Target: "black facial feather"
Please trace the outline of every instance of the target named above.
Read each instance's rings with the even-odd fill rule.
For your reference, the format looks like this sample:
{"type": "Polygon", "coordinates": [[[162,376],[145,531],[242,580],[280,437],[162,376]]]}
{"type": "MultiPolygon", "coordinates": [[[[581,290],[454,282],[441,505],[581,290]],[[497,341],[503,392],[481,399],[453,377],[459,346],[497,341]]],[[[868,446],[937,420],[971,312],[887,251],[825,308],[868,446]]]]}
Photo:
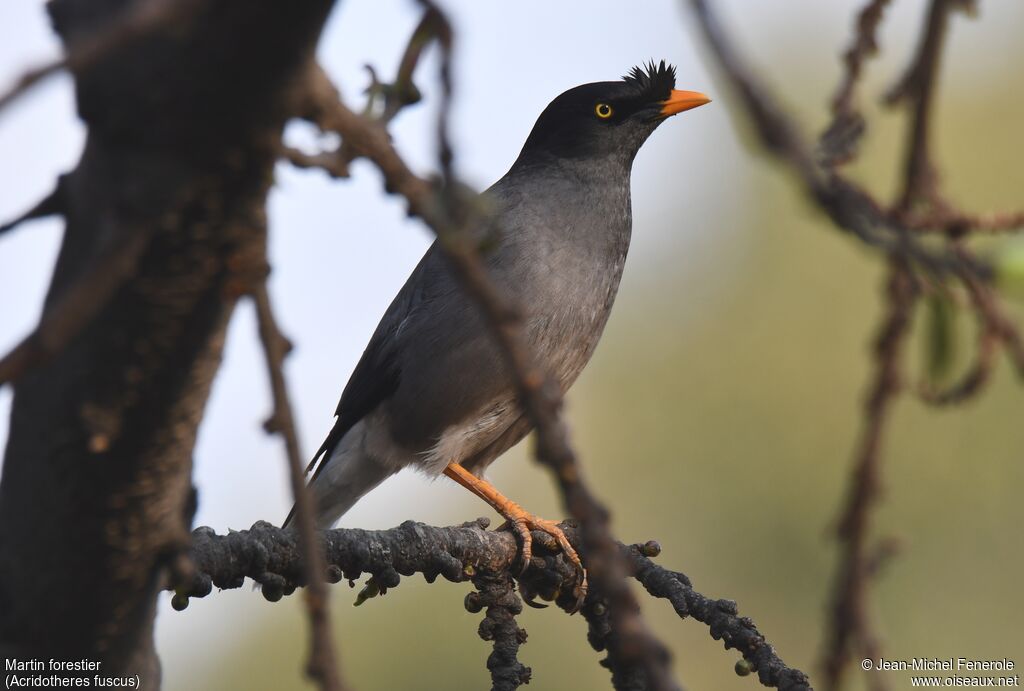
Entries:
{"type": "Polygon", "coordinates": [[[636,67],[620,81],[596,82],[572,88],[555,98],[542,112],[524,146],[517,164],[528,165],[533,159],[601,157],[617,156],[630,161],[643,142],[664,118],[660,112],[661,103],[669,98],[675,85],[675,68],[662,60],[659,65],[651,61],[645,66],[636,67]],[[607,117],[599,117],[595,110],[602,105],[612,111],[607,117]]]}
{"type": "Polygon", "coordinates": [[[655,102],[667,100],[676,83],[676,70],[674,66],[667,64],[663,59],[657,66],[652,59],[646,66],[635,66],[630,73],[623,77],[623,81],[635,89],[638,99],[647,102],[655,102]]]}

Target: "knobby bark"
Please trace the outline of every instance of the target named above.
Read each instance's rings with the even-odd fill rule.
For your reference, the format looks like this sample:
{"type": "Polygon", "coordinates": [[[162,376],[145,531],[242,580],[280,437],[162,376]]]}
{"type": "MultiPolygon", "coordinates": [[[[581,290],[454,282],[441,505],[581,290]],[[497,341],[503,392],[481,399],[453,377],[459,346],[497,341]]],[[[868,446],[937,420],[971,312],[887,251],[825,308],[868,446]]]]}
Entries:
{"type": "MultiPolygon", "coordinates": [[[[352,585],[366,573],[371,577],[357,599],[357,604],[399,586],[403,579],[420,573],[429,583],[440,577],[455,583],[471,581],[478,591],[468,593],[464,604],[471,613],[485,612],[478,634],[494,646],[487,662],[494,689],[513,689],[529,680],[531,670],[518,660],[519,647],[526,641],[526,633],[514,621],[525,603],[536,608],[549,601],[566,611],[576,610],[577,569],[543,533],[536,533],[536,549],[529,568],[520,574],[516,538],[507,530],[488,531],[486,518],[459,526],[436,527],[410,521],[390,530],[334,529],[317,533],[327,561],[326,579],[337,583],[346,578],[352,585]]],[[[711,636],[742,656],[735,669],[738,674],[756,673],[761,684],[785,691],[810,691],[807,675],[785,663],[750,618],[740,615],[735,601],[709,598],[694,589],[687,575],[661,567],[651,559],[661,553],[658,543],[651,541],[640,545],[613,544],[628,576],[636,580],[652,597],[667,600],[681,619],[691,618],[706,625],[711,636]]],[[[192,597],[207,597],[216,589],[241,588],[248,577],[260,583],[265,598],[274,602],[307,585],[295,534],[260,521],[248,529],[221,535],[206,527],[195,529],[192,551],[196,571],[176,588],[175,607],[184,610],[192,597]]],[[[594,649],[609,653],[601,663],[609,669],[616,689],[643,691],[653,687],[647,670],[633,659],[612,653],[623,637],[611,605],[611,597],[593,589],[580,611],[588,623],[588,640],[594,649]]],[[[583,544],[582,529],[570,521],[561,525],[574,546],[583,544]]]]}
{"type": "MultiPolygon", "coordinates": [[[[171,571],[180,570],[195,503],[190,477],[196,431],[221,354],[225,327],[237,301],[260,278],[265,266],[265,200],[284,122],[292,113],[292,85],[308,66],[331,0],[255,3],[227,0],[216,3],[160,3],[176,6],[144,40],[124,30],[87,60],[67,60],[75,79],[78,112],[88,128],[87,144],[75,169],[62,179],[61,209],[67,227],[36,336],[25,341],[21,359],[5,372],[14,382],[14,401],[0,493],[0,656],[99,660],[107,676],[139,675],[145,688],[158,689],[160,673],[151,635],[157,595],[171,571]]],[[[55,27],[70,52],[130,16],[138,6],[123,0],[55,0],[49,7],[55,27]]]]}

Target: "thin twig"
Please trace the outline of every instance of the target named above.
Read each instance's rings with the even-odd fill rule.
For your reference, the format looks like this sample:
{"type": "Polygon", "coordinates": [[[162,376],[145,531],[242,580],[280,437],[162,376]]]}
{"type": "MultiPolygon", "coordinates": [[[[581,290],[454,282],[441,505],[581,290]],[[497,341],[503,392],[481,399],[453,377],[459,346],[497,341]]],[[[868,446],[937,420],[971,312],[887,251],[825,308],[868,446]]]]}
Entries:
{"type": "MultiPolygon", "coordinates": [[[[933,225],[954,239],[974,230],[1009,230],[1017,227],[1024,219],[1014,213],[981,218],[954,210],[939,194],[929,149],[930,119],[942,42],[951,8],[970,6],[969,0],[932,0],[919,48],[909,70],[889,97],[890,101],[909,99],[912,111],[901,194],[892,211],[831,166],[851,150],[842,151],[842,141],[824,141],[826,169],[814,162],[794,120],[782,112],[722,32],[706,0],[690,0],[701,28],[726,76],[735,86],[764,146],[796,172],[804,189],[837,225],[887,254],[892,266],[889,313],[879,341],[875,382],[866,409],[865,429],[856,456],[856,469],[840,527],[843,555],[837,576],[825,663],[827,688],[835,689],[854,646],[859,646],[865,657],[875,657],[877,646],[868,621],[866,595],[867,579],[876,569],[878,560],[867,547],[869,508],[877,495],[880,458],[879,445],[886,415],[897,389],[900,343],[905,339],[916,292],[910,270],[923,267],[939,284],[960,279],[971,291],[975,309],[988,334],[997,334],[1023,372],[1024,351],[1017,328],[1003,316],[991,290],[992,269],[952,243],[939,252],[925,247],[915,238],[915,232],[933,225]]],[[[871,49],[884,2],[870,2],[861,15],[858,38],[847,56],[847,73],[834,102],[837,118],[852,111],[852,91],[865,53],[871,49]]],[[[991,339],[988,335],[981,345],[978,368],[963,384],[968,389],[979,386],[987,375],[991,339]]],[[[882,677],[876,674],[868,680],[876,688],[882,687],[882,677]]],[[[854,141],[861,131],[852,132],[854,141]]]]}
{"type": "MultiPolygon", "coordinates": [[[[412,34],[403,53],[394,81],[390,83],[380,82],[375,69],[370,65],[366,66],[371,78],[371,84],[367,91],[369,95],[363,116],[371,118],[381,126],[386,128],[403,109],[420,101],[421,93],[413,81],[413,76],[428,45],[435,40],[450,44],[450,29],[444,16],[430,4],[412,34]],[[384,105],[380,113],[376,114],[375,101],[378,96],[383,96],[384,105]]],[[[282,151],[282,157],[299,168],[320,168],[335,178],[348,178],[350,164],[361,155],[358,149],[344,139],[336,149],[309,154],[291,147],[285,147],[282,151]]],[[[450,59],[450,51],[444,50],[442,70],[450,59]]]]}
{"type": "Polygon", "coordinates": [[[832,101],[832,110],[836,116],[853,111],[854,90],[862,72],[863,62],[878,52],[878,46],[876,37],[877,29],[883,17],[886,8],[891,0],[870,0],[857,16],[855,37],[843,56],[845,71],[841,82],[832,101]]]}
{"type": "MultiPolygon", "coordinates": [[[[876,372],[873,387],[865,409],[865,429],[860,444],[848,497],[840,520],[838,534],[842,547],[842,554],[834,588],[828,639],[823,659],[827,690],[838,689],[854,650],[871,660],[879,657],[878,641],[871,622],[867,592],[870,578],[868,536],[871,509],[879,490],[881,436],[888,411],[899,387],[899,350],[908,326],[914,299],[913,285],[906,266],[892,266],[889,288],[890,313],[882,328],[876,352],[876,372]]],[[[904,160],[903,187],[892,216],[903,219],[918,207],[943,210],[946,206],[940,196],[930,148],[930,125],[938,68],[951,0],[932,0],[916,55],[900,84],[887,95],[887,102],[891,104],[908,98],[911,106],[911,118],[904,160]]],[[[881,675],[871,675],[867,681],[874,690],[887,688],[881,675]]],[[[971,273],[955,269],[954,274],[961,276],[971,273]]]]}
{"type": "Polygon", "coordinates": [[[838,227],[849,232],[866,244],[882,251],[892,258],[909,261],[940,278],[964,269],[985,280],[991,279],[991,268],[977,260],[964,267],[964,260],[952,253],[934,250],[921,244],[900,221],[892,215],[860,185],[831,168],[823,168],[810,153],[811,149],[793,118],[784,112],[742,59],[722,29],[707,0],[689,0],[699,25],[723,72],[737,92],[753,123],[756,133],[765,147],[793,170],[807,193],[838,227]]]}
{"type": "Polygon", "coordinates": [[[623,549],[631,568],[632,574],[652,596],[669,600],[678,615],[684,619],[689,616],[707,625],[713,638],[724,641],[726,649],[735,649],[743,655],[746,665],[737,665],[736,671],[743,674],[757,672],[760,681],[764,686],[777,688],[781,691],[811,691],[809,679],[801,670],[787,666],[749,618],[740,616],[735,601],[709,598],[694,590],[688,577],[681,573],[670,571],[654,563],[649,557],[658,555],[661,546],[650,542],[643,545],[634,545],[623,549]]]}
{"type": "Polygon", "coordinates": [[[380,85],[384,91],[385,101],[383,111],[379,118],[384,125],[390,123],[402,109],[420,101],[422,97],[420,92],[413,80],[414,73],[419,64],[424,51],[437,36],[437,13],[429,10],[423,13],[420,22],[411,35],[399,64],[394,81],[390,84],[380,85]]]}
{"type": "MultiPolygon", "coordinates": [[[[990,286],[968,272],[964,272],[959,276],[967,289],[974,308],[993,335],[1000,340],[1020,376],[1024,377],[1024,340],[1019,329],[1005,313],[994,290],[990,286]]],[[[958,243],[954,250],[963,256],[970,257],[970,251],[958,243]]]]}
{"type": "Polygon", "coordinates": [[[44,79],[64,69],[77,73],[90,67],[132,41],[140,39],[159,29],[167,29],[172,22],[183,21],[202,4],[202,0],[135,0],[124,9],[119,16],[106,26],[68,44],[66,55],[59,59],[26,71],[7,92],[0,95],[0,111],[44,79]]]}
{"type": "Polygon", "coordinates": [[[312,643],[306,672],[324,691],[341,691],[344,687],[338,668],[328,607],[328,591],[325,583],[326,571],[320,542],[315,530],[313,499],[306,486],[303,470],[303,458],[301,454],[283,370],[285,357],[290,349],[290,344],[280,331],[273,313],[264,276],[254,287],[252,294],[258,320],[259,334],[264,353],[273,396],[273,411],[265,426],[268,432],[280,434],[284,440],[296,510],[295,514],[304,573],[307,586],[305,601],[309,617],[312,643]]]}
{"type": "Polygon", "coordinates": [[[451,65],[453,36],[452,28],[445,14],[430,0],[419,0],[421,5],[426,8],[424,23],[429,22],[441,50],[439,73],[442,97],[438,114],[437,127],[438,159],[443,182],[449,187],[454,185],[453,163],[454,155],[450,137],[450,116],[453,88],[453,78],[451,65]]]}
{"type": "Polygon", "coordinates": [[[344,179],[350,177],[349,160],[342,154],[341,147],[332,151],[324,151],[313,154],[308,154],[294,147],[283,147],[281,153],[282,157],[296,167],[306,169],[317,168],[326,172],[334,179],[344,179]]]}
{"type": "Polygon", "coordinates": [[[950,12],[956,0],[932,0],[926,19],[925,26],[915,58],[900,83],[886,95],[886,102],[891,105],[906,99],[910,100],[912,111],[910,133],[904,158],[903,190],[896,205],[897,213],[909,213],[917,203],[940,208],[944,205],[938,194],[937,177],[930,152],[931,124],[931,115],[940,60],[950,12]]]}
{"type": "Polygon", "coordinates": [[[118,242],[112,243],[113,247],[78,279],[64,289],[63,293],[50,308],[45,311],[35,329],[0,360],[0,386],[13,381],[30,369],[47,361],[61,352],[64,348],[109,302],[114,293],[135,274],[138,262],[149,242],[150,232],[136,229],[118,242]]]}
{"type": "MultiPolygon", "coordinates": [[[[879,652],[868,609],[867,589],[869,584],[870,549],[868,544],[871,510],[879,495],[882,438],[891,407],[900,388],[900,357],[903,344],[908,333],[916,295],[913,279],[905,265],[892,264],[888,281],[888,313],[879,331],[875,347],[875,367],[872,384],[864,408],[864,428],[859,442],[847,498],[836,529],[842,551],[832,598],[828,637],[823,657],[826,690],[837,690],[854,649],[858,649],[864,658],[878,659],[879,652]]],[[[869,685],[877,690],[886,688],[882,675],[871,675],[869,685]]]]}
{"type": "Polygon", "coordinates": [[[66,176],[60,176],[53,190],[33,206],[17,217],[0,226],[0,236],[25,222],[54,215],[62,215],[65,210],[65,197],[66,176]]]}
{"type": "Polygon", "coordinates": [[[908,214],[901,220],[908,229],[918,232],[942,233],[953,238],[960,237],[973,233],[985,233],[992,234],[1016,232],[1024,229],[1024,211],[1006,212],[992,212],[977,214],[966,213],[947,208],[924,214],[908,214]]]}
{"type": "Polygon", "coordinates": [[[861,76],[864,61],[878,51],[876,33],[890,0],[870,0],[858,15],[854,39],[843,55],[844,71],[842,79],[832,100],[833,119],[820,138],[819,145],[822,164],[832,166],[849,161],[856,155],[859,142],[866,128],[863,117],[854,105],[854,90],[861,76]]]}

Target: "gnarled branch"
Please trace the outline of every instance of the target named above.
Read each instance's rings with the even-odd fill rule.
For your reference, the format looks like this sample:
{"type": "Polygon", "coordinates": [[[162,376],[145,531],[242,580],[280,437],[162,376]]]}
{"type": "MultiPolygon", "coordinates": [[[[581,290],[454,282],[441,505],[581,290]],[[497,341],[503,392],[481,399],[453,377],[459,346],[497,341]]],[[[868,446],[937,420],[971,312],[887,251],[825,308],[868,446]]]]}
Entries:
{"type": "MultiPolygon", "coordinates": [[[[528,680],[528,669],[517,660],[517,652],[526,635],[513,620],[522,607],[513,591],[513,571],[519,552],[511,531],[488,531],[486,518],[459,526],[436,527],[410,521],[390,530],[334,529],[317,533],[327,559],[326,575],[329,581],[355,580],[368,573],[376,591],[384,592],[401,584],[401,579],[419,573],[431,584],[440,576],[451,582],[472,581],[477,590],[467,595],[466,606],[472,613],[487,609],[480,633],[485,639],[494,641],[495,649],[488,661],[495,689],[512,689],[528,680]]],[[[220,535],[205,527],[194,530],[191,556],[197,568],[190,583],[177,587],[177,607],[187,607],[189,597],[206,597],[216,588],[240,588],[248,577],[262,584],[264,596],[273,602],[307,584],[295,533],[259,521],[249,529],[220,535]]],[[[787,691],[804,691],[811,688],[803,671],[787,666],[749,618],[740,616],[735,602],[709,598],[695,590],[686,575],[657,566],[650,558],[660,552],[655,542],[640,545],[614,544],[628,572],[654,597],[667,599],[681,618],[692,617],[708,626],[710,635],[743,655],[746,664],[736,668],[745,672],[756,671],[762,684],[787,691]]],[[[514,579],[529,605],[538,597],[552,601],[567,611],[575,608],[575,567],[559,552],[552,552],[540,539],[529,569],[514,579]]],[[[609,638],[618,635],[610,624],[608,602],[591,594],[582,611],[590,624],[589,642],[598,650],[607,650],[609,638]]],[[[646,678],[617,658],[609,657],[603,664],[610,668],[620,688],[649,689],[646,678]]],[[[561,526],[572,543],[580,544],[580,531],[573,522],[564,522],[561,526]]]]}

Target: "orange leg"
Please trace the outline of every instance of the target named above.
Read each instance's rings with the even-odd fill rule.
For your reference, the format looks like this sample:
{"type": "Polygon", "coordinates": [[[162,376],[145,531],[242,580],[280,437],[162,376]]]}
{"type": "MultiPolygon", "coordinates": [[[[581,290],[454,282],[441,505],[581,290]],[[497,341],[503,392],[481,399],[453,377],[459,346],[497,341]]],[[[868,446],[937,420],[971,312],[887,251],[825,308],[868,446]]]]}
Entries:
{"type": "Polygon", "coordinates": [[[483,500],[507,520],[522,540],[523,570],[529,565],[532,555],[532,530],[537,530],[553,536],[565,554],[579,570],[581,575],[580,596],[581,601],[585,596],[587,588],[586,572],[577,553],[570,543],[556,521],[543,519],[532,514],[516,503],[503,495],[490,483],[474,475],[458,463],[449,463],[444,471],[445,475],[483,500]]]}

